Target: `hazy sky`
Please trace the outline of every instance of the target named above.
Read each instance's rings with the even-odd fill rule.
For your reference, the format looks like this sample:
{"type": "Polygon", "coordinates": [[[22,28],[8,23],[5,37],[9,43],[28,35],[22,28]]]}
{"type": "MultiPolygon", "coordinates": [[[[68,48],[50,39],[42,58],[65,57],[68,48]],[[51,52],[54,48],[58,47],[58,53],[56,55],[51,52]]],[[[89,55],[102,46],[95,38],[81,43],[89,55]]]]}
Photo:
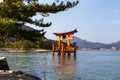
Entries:
{"type": "MultiPolygon", "coordinates": [[[[46,37],[50,39],[54,39],[56,38],[55,35],[52,34],[55,32],[61,32],[70,31],[76,28],[77,28],[78,31],[79,32],[74,35],[78,37],[80,37],[79,38],[94,42],[99,42],[108,43],[118,41],[120,41],[120,0],[80,0],[80,2],[77,6],[73,8],[68,10],[69,11],[60,12],[56,14],[52,14],[48,17],[45,18],[46,21],[52,21],[52,26],[48,28],[45,28],[46,32],[47,30],[46,37]]],[[[40,16],[37,16],[37,18],[40,18],[40,16]]],[[[51,0],[48,0],[45,1],[50,1],[51,0]]]]}
{"type": "Polygon", "coordinates": [[[48,21],[49,20],[53,22],[52,26],[46,29],[47,31],[46,37],[48,38],[55,39],[55,36],[51,33],[56,32],[61,32],[70,31],[76,28],[77,28],[78,31],[79,32],[74,35],[83,39],[94,42],[99,42],[108,43],[118,41],[120,41],[120,0],[80,0],[80,2],[77,6],[73,8],[68,10],[68,11],[57,13],[59,14],[51,15],[52,16],[48,17],[48,21]]]}

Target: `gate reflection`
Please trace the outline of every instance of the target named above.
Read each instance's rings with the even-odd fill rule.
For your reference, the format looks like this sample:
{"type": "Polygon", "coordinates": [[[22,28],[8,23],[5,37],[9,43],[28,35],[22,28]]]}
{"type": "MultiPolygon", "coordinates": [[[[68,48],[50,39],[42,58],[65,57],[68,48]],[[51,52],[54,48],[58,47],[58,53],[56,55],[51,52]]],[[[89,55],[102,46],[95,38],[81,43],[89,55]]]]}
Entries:
{"type": "Polygon", "coordinates": [[[68,77],[66,76],[72,76],[70,75],[74,74],[74,67],[73,66],[76,61],[76,56],[66,56],[61,55],[57,56],[53,56],[52,58],[52,61],[54,65],[54,69],[59,77],[62,76],[62,77],[64,76],[68,77]]]}

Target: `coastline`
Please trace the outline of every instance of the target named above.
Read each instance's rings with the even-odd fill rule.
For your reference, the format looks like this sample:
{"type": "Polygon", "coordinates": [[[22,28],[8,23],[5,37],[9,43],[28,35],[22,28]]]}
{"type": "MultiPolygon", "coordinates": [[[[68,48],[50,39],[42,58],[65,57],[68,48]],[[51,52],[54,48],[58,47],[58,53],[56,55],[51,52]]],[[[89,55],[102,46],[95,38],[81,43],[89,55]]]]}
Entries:
{"type": "Polygon", "coordinates": [[[13,72],[15,71],[8,70],[6,71],[0,70],[0,80],[42,80],[40,78],[30,74],[27,74],[21,71],[13,72]]]}
{"type": "Polygon", "coordinates": [[[34,48],[25,49],[17,48],[0,48],[0,52],[14,52],[23,53],[27,52],[25,53],[30,52],[47,52],[52,51],[47,49],[34,48]]]}
{"type": "Polygon", "coordinates": [[[5,57],[0,57],[0,80],[42,80],[40,78],[28,73],[28,74],[24,72],[20,71],[14,71],[10,70],[7,60],[5,57]]]}

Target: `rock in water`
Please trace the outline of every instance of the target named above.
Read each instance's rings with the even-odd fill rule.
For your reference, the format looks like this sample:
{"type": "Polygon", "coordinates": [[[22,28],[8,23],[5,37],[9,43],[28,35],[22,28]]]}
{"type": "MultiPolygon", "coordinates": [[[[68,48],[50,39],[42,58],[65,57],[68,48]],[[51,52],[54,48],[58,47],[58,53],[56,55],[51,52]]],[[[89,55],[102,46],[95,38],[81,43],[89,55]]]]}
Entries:
{"type": "Polygon", "coordinates": [[[0,57],[0,70],[5,70],[3,71],[10,70],[6,59],[5,57],[0,57]]]}

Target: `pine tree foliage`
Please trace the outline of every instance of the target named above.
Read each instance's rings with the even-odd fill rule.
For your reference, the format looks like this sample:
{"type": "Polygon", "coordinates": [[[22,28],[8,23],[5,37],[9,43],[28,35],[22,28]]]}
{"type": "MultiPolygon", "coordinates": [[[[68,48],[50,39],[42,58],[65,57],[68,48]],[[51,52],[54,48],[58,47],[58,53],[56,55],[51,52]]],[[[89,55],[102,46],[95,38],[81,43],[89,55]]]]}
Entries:
{"type": "Polygon", "coordinates": [[[53,13],[54,14],[59,12],[68,10],[68,9],[73,7],[77,5],[79,1],[72,1],[74,2],[67,1],[65,4],[62,0],[59,4],[56,4],[56,2],[52,2],[54,3],[50,5],[51,4],[43,4],[39,2],[41,1],[35,0],[2,0],[4,1],[0,2],[0,37],[5,38],[11,37],[20,38],[28,39],[33,40],[38,39],[38,37],[43,36],[44,36],[45,32],[44,30],[33,30],[31,34],[31,31],[22,30],[22,28],[21,27],[27,23],[32,24],[36,26],[43,27],[49,27],[52,23],[50,22],[44,23],[44,17],[48,17],[50,13],[53,13]],[[37,15],[35,14],[38,14],[43,17],[42,19],[38,19],[34,20],[32,18],[37,15]],[[30,37],[29,35],[30,33],[30,37]]]}

